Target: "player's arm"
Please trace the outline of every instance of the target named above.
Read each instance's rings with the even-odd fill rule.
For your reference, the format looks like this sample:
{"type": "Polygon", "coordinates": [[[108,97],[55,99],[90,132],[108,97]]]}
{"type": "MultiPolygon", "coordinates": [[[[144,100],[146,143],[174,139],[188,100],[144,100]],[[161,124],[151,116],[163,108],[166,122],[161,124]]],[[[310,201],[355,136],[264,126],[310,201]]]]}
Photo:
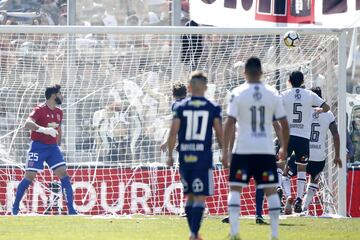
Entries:
{"type": "Polygon", "coordinates": [[[280,145],[279,153],[278,154],[279,160],[286,160],[287,156],[287,151],[289,139],[289,127],[288,122],[286,117],[284,117],[280,119],[279,118],[278,122],[281,128],[280,135],[277,137],[279,137],[280,145]]]}
{"type": "Polygon", "coordinates": [[[325,101],[324,104],[321,106],[323,110],[323,112],[328,112],[330,109],[330,107],[325,101]]]}
{"type": "Polygon", "coordinates": [[[334,120],[329,126],[329,128],[331,132],[333,139],[335,151],[335,155],[334,160],[333,159],[335,165],[339,166],[339,168],[342,168],[342,162],[340,158],[340,139],[336,122],[334,120]]]}
{"type": "Polygon", "coordinates": [[[230,161],[229,157],[230,157],[231,150],[231,146],[234,142],[235,130],[236,119],[234,117],[230,116],[228,116],[226,120],[224,125],[223,136],[223,144],[222,155],[223,153],[222,161],[223,165],[225,168],[229,167],[230,161]]]}
{"type": "Polygon", "coordinates": [[[213,122],[213,127],[215,131],[215,133],[218,143],[221,149],[223,145],[223,132],[222,127],[221,118],[215,118],[213,122]]]}
{"type": "Polygon", "coordinates": [[[281,130],[279,134],[278,135],[280,146],[279,150],[278,155],[279,160],[286,160],[287,156],[287,151],[289,139],[289,127],[288,122],[286,116],[286,114],[281,96],[276,99],[276,105],[275,112],[273,118],[274,121],[277,121],[281,130]]]}
{"type": "MultiPolygon", "coordinates": [[[[273,127],[275,131],[276,135],[279,140],[281,139],[281,127],[279,122],[277,121],[273,121],[273,127]]],[[[281,145],[281,142],[280,143],[281,145]]]]}
{"type": "Polygon", "coordinates": [[[28,118],[25,123],[25,127],[26,129],[30,129],[31,131],[35,131],[41,133],[52,136],[52,137],[56,137],[58,133],[58,131],[53,128],[49,127],[43,127],[38,125],[32,117],[28,117],[28,118]]]}
{"type": "Polygon", "coordinates": [[[221,108],[218,106],[217,105],[214,112],[215,114],[213,122],[213,127],[215,131],[215,133],[218,143],[220,147],[220,149],[222,149],[223,143],[223,136],[222,121],[222,117],[221,108]]]}
{"type": "Polygon", "coordinates": [[[328,112],[330,110],[330,106],[321,98],[316,94],[314,93],[312,93],[312,105],[315,106],[319,106],[321,107],[316,107],[314,108],[316,112],[320,113],[323,112],[328,112]]]}
{"type": "Polygon", "coordinates": [[[232,94],[227,107],[227,115],[228,115],[225,121],[223,132],[223,138],[222,159],[222,163],[225,168],[229,167],[230,163],[230,159],[232,148],[234,144],[236,123],[236,116],[238,116],[239,112],[238,106],[237,104],[237,100],[235,92],[232,92],[232,94]]]}
{"type": "Polygon", "coordinates": [[[168,150],[168,156],[167,165],[169,166],[173,166],[173,151],[175,147],[176,143],[176,137],[180,127],[180,119],[178,118],[174,118],[172,121],[168,138],[167,142],[168,150]]]}

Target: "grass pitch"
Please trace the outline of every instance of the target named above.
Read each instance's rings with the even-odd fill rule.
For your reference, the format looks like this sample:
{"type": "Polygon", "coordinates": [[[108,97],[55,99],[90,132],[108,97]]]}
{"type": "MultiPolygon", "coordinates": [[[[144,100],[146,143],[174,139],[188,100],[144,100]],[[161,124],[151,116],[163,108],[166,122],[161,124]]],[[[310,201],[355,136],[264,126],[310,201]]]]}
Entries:
{"type": "MultiPolygon", "coordinates": [[[[174,216],[169,217],[163,216],[154,216],[146,217],[142,216],[122,217],[102,217],[80,216],[76,217],[60,216],[18,216],[14,217],[9,216],[5,217],[0,217],[0,239],[13,240],[105,240],[110,240],[114,239],[121,240],[152,239],[156,240],[161,239],[188,239],[188,232],[186,220],[185,218],[174,216]]],[[[351,240],[360,239],[360,219],[332,219],[310,218],[290,218],[280,220],[280,240],[296,240],[309,239],[313,240],[344,239],[351,240]]],[[[217,217],[206,217],[203,222],[201,233],[205,240],[225,240],[229,229],[229,225],[221,223],[221,218],[217,217]]],[[[251,219],[241,219],[240,229],[242,240],[268,240],[269,226],[265,225],[260,226],[255,224],[255,221],[251,219]]]]}

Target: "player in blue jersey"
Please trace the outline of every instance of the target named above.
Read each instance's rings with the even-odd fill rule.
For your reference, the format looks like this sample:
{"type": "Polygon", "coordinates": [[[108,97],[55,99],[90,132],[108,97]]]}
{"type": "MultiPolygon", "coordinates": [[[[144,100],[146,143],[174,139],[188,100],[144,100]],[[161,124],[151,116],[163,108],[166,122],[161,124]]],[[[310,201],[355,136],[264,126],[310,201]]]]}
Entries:
{"type": "Polygon", "coordinates": [[[185,211],[188,223],[191,233],[190,240],[200,240],[201,238],[198,233],[200,228],[202,217],[205,207],[205,202],[206,196],[212,196],[214,188],[212,169],[213,169],[212,153],[213,127],[220,146],[222,146],[222,135],[221,108],[204,97],[205,92],[207,88],[207,78],[205,74],[199,71],[192,73],[190,80],[188,89],[192,96],[184,100],[173,110],[174,115],[168,139],[168,155],[167,166],[173,166],[174,161],[173,156],[173,152],[176,142],[176,136],[178,136],[179,148],[179,169],[184,193],[187,197],[185,211]]]}
{"type": "Polygon", "coordinates": [[[28,188],[36,176],[37,172],[42,171],[44,160],[48,165],[53,170],[54,174],[60,178],[61,184],[67,203],[68,212],[71,216],[77,214],[77,213],[73,205],[73,192],[69,177],[67,174],[65,161],[59,147],[61,140],[61,124],[63,117],[63,111],[58,107],[62,102],[63,98],[60,90],[61,86],[58,85],[46,88],[45,93],[46,102],[38,105],[34,109],[30,114],[24,127],[31,130],[31,142],[27,157],[25,176],[19,184],[17,190],[15,200],[13,205],[12,214],[17,215],[20,210],[19,206],[22,198],[28,188]]]}
{"type": "Polygon", "coordinates": [[[185,99],[187,94],[187,90],[185,84],[178,82],[173,85],[172,94],[173,94],[174,102],[172,103],[171,110],[174,111],[175,107],[184,99],[185,99]]]}
{"type": "MultiPolygon", "coordinates": [[[[171,106],[171,111],[173,112],[175,108],[182,100],[186,98],[187,92],[186,85],[180,82],[179,82],[174,84],[172,89],[172,93],[174,100],[171,106]]],[[[166,141],[162,143],[160,147],[161,151],[165,152],[167,149],[167,141],[166,141]]]]}

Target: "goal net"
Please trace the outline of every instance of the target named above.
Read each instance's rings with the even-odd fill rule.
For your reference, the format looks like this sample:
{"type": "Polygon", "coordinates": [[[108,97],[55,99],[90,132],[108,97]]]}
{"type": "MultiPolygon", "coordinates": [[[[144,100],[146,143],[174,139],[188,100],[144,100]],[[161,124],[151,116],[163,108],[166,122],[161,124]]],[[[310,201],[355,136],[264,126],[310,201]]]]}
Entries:
{"type": "MultiPolygon", "coordinates": [[[[338,118],[338,95],[339,38],[336,32],[300,31],[301,47],[288,49],[283,43],[282,36],[287,30],[255,31],[228,31],[216,28],[107,28],[92,27],[86,28],[68,27],[52,28],[53,27],[0,28],[1,63],[0,68],[0,208],[1,214],[10,214],[16,188],[23,175],[29,144],[29,131],[23,128],[26,119],[36,104],[44,102],[44,87],[60,82],[65,99],[62,106],[64,113],[62,149],[74,189],[76,210],[84,214],[182,214],[184,200],[177,167],[169,168],[165,166],[166,154],[160,151],[160,146],[166,139],[171,118],[172,86],[176,81],[186,84],[190,72],[197,69],[207,72],[210,80],[206,97],[219,103],[225,111],[229,92],[244,81],[244,63],[249,56],[257,56],[262,60],[264,68],[264,81],[280,90],[286,89],[288,75],[292,70],[301,69],[305,75],[306,87],[320,86],[334,114],[338,118]]],[[[59,182],[46,165],[22,199],[21,213],[60,214],[66,210],[59,182]]],[[[328,162],[321,180],[321,190],[314,199],[311,212],[316,215],[327,213],[337,213],[339,202],[339,172],[331,163],[334,152],[330,136],[327,145],[328,162]]],[[[208,214],[227,214],[227,171],[221,168],[219,147],[214,144],[214,182],[215,193],[207,202],[208,214]]],[[[255,214],[254,186],[253,182],[243,192],[242,215],[255,214]]]]}

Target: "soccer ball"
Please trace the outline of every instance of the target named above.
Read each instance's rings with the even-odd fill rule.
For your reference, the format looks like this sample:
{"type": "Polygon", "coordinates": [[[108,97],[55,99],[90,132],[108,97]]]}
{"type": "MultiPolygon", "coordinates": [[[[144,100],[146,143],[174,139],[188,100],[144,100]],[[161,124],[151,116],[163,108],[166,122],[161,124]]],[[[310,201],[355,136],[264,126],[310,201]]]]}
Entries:
{"type": "Polygon", "coordinates": [[[290,47],[295,47],[299,46],[300,42],[300,38],[299,34],[295,31],[289,31],[286,33],[285,34],[283,38],[284,39],[284,43],[286,46],[292,48],[290,47]]]}

